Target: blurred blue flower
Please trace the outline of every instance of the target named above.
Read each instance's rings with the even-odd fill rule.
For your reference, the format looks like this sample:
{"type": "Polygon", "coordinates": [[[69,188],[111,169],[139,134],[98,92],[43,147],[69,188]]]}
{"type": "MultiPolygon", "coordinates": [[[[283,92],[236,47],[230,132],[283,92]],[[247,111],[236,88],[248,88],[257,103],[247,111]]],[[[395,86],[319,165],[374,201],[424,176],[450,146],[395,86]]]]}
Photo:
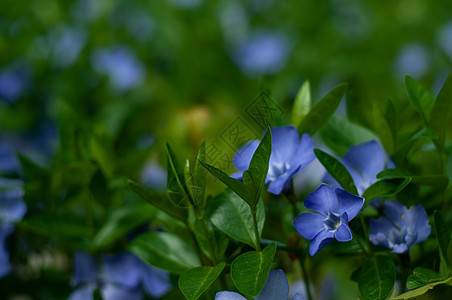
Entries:
{"type": "Polygon", "coordinates": [[[447,23],[442,27],[438,33],[437,40],[440,46],[445,53],[451,58],[452,56],[452,21],[447,23]]]}
{"type": "Polygon", "coordinates": [[[101,256],[101,268],[98,269],[94,258],[89,254],[85,252],[79,252],[75,254],[74,263],[74,273],[73,284],[78,287],[69,297],[70,300],[81,300],[92,299],[93,293],[96,288],[100,290],[104,300],[123,299],[131,300],[138,299],[142,299],[143,295],[142,288],[152,297],[159,297],[165,294],[171,289],[171,285],[168,273],[164,271],[153,268],[140,261],[136,256],[130,253],[126,253],[101,256]]]}
{"type": "Polygon", "coordinates": [[[426,74],[430,67],[431,63],[431,58],[429,53],[426,47],[421,44],[416,43],[412,43],[405,46],[401,48],[395,59],[395,68],[397,73],[401,75],[409,75],[415,77],[420,77],[426,74]]]}
{"type": "Polygon", "coordinates": [[[155,158],[147,162],[143,168],[140,173],[140,182],[144,185],[155,190],[164,192],[166,190],[167,176],[167,170],[160,165],[155,158]]]}
{"type": "Polygon", "coordinates": [[[290,46],[287,37],[283,34],[271,32],[259,32],[250,36],[249,38],[238,44],[234,52],[234,59],[239,66],[246,74],[251,75],[274,74],[281,70],[284,66],[287,60],[290,46]]]}
{"type": "Polygon", "coordinates": [[[91,61],[94,69],[98,72],[109,76],[112,87],[116,90],[124,92],[133,88],[141,84],[145,76],[145,70],[143,66],[131,50],[125,47],[116,47],[109,49],[98,49],[94,51],[91,61]]]}
{"type": "MultiPolygon", "coordinates": [[[[380,172],[387,168],[395,168],[394,164],[390,159],[378,142],[373,140],[373,141],[366,142],[350,147],[348,151],[345,154],[341,162],[346,168],[352,176],[355,185],[358,191],[360,196],[369,186],[377,181],[376,175],[380,172]]],[[[323,181],[331,186],[336,188],[341,187],[332,176],[327,173],[324,178],[323,181]]]]}
{"type": "Polygon", "coordinates": [[[14,228],[13,223],[21,220],[25,214],[27,209],[23,199],[24,192],[22,185],[22,181],[9,179],[0,179],[0,277],[1,277],[9,273],[11,269],[9,259],[9,254],[5,242],[7,237],[13,232],[14,228]]]}
{"type": "Polygon", "coordinates": [[[59,67],[68,67],[75,63],[77,60],[86,43],[87,38],[86,33],[81,29],[68,27],[59,32],[56,42],[54,40],[53,60],[55,64],[59,67]]]}
{"type": "MultiPolygon", "coordinates": [[[[268,278],[262,290],[259,295],[254,299],[259,300],[283,300],[288,299],[289,291],[289,286],[288,281],[285,274],[282,270],[272,270],[269,274],[268,278]]],[[[217,293],[214,300],[246,300],[246,298],[235,292],[226,291],[222,291],[217,293]]],[[[304,298],[300,294],[296,294],[293,300],[303,300],[304,298]]]]}
{"type": "Polygon", "coordinates": [[[170,0],[169,2],[175,7],[183,9],[193,9],[197,8],[201,5],[203,1],[201,0],[170,0]]]}
{"type": "Polygon", "coordinates": [[[6,69],[0,73],[0,99],[1,99],[9,103],[14,103],[18,101],[25,93],[31,82],[31,77],[30,70],[28,66],[23,64],[19,64],[6,69]]]}
{"type": "MultiPolygon", "coordinates": [[[[280,127],[275,127],[271,129],[272,135],[272,151],[269,163],[269,168],[265,184],[269,183],[268,191],[274,194],[280,194],[293,176],[302,171],[308,164],[314,160],[315,156],[313,152],[314,145],[310,137],[306,133],[300,138],[296,129],[292,126],[284,126],[280,127]]],[[[233,164],[240,171],[231,175],[233,177],[241,180],[243,172],[248,169],[252,157],[259,144],[259,140],[252,140],[238,150],[233,158],[233,164]]]]}
{"type": "Polygon", "coordinates": [[[335,189],[323,184],[307,196],[304,203],[306,208],[310,209],[319,213],[303,213],[294,220],[293,224],[298,233],[305,238],[311,240],[309,247],[309,251],[311,256],[315,255],[316,253],[334,239],[343,242],[349,241],[353,238],[348,223],[351,220],[359,213],[364,203],[364,198],[353,195],[341,189],[335,189]]]}
{"type": "Polygon", "coordinates": [[[428,224],[428,216],[423,207],[419,204],[408,209],[400,203],[396,201],[385,201],[384,206],[385,210],[384,211],[385,216],[383,216],[378,219],[370,219],[370,228],[372,232],[369,234],[369,238],[372,243],[376,245],[391,249],[393,253],[404,253],[408,251],[410,247],[425,240],[430,234],[431,228],[428,224]]]}

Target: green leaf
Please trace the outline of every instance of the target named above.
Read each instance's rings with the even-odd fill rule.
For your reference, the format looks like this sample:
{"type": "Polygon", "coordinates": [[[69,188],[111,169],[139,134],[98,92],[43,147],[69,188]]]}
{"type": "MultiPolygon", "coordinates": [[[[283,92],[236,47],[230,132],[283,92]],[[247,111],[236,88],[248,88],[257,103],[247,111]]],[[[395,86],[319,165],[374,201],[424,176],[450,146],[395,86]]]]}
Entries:
{"type": "Polygon", "coordinates": [[[324,126],[320,129],[320,133],[324,142],[333,150],[339,155],[342,156],[351,146],[363,143],[364,142],[372,140],[378,140],[378,138],[373,132],[366,128],[362,126],[352,122],[343,117],[333,115],[324,126]]]}
{"type": "Polygon", "coordinates": [[[442,265],[450,270],[450,263],[448,260],[448,254],[447,256],[449,244],[451,243],[451,239],[450,232],[444,220],[439,212],[435,210],[434,215],[434,226],[437,242],[439,246],[440,257],[442,265]]]}
{"type": "Polygon", "coordinates": [[[347,88],[347,84],[345,83],[339,85],[332,90],[313,107],[302,121],[298,127],[298,131],[302,134],[307,133],[312,136],[314,133],[322,127],[334,113],[339,105],[344,94],[347,88]]]}
{"type": "Polygon", "coordinates": [[[448,123],[452,113],[452,73],[450,73],[446,80],[437,97],[432,109],[430,117],[430,126],[438,135],[437,143],[443,150],[446,136],[448,123]]]}
{"type": "Polygon", "coordinates": [[[414,183],[432,186],[442,189],[446,188],[448,184],[448,177],[443,175],[411,175],[401,170],[397,169],[386,169],[377,174],[376,179],[403,178],[411,178],[414,183]]]}
{"type": "Polygon", "coordinates": [[[173,234],[165,232],[152,232],[143,234],[134,239],[129,246],[130,251],[134,253],[144,261],[151,265],[172,273],[180,273],[192,268],[200,266],[201,264],[194,248],[173,234]]]}
{"type": "MultiPolygon", "coordinates": [[[[395,297],[395,300],[397,300],[418,299],[418,297],[426,293],[430,290],[433,289],[438,286],[445,285],[452,286],[452,277],[451,277],[447,279],[442,281],[438,281],[421,287],[405,293],[395,297]]],[[[439,299],[437,298],[431,297],[433,298],[424,298],[427,299],[439,299]]]]}
{"type": "Polygon", "coordinates": [[[146,220],[150,221],[151,216],[155,214],[155,209],[144,203],[142,204],[136,204],[116,210],[114,210],[112,214],[96,235],[93,240],[94,247],[101,248],[107,247],[119,238],[125,236],[129,232],[145,222],[146,220]]]}
{"type": "Polygon", "coordinates": [[[264,186],[268,171],[269,165],[269,160],[271,155],[272,147],[272,142],[271,131],[270,127],[268,127],[262,139],[252,157],[248,170],[244,171],[243,176],[243,183],[247,188],[250,193],[251,198],[247,201],[251,208],[255,208],[259,200],[262,189],[264,186]]]}
{"type": "Polygon", "coordinates": [[[364,300],[383,300],[388,298],[392,291],[395,283],[396,278],[395,267],[392,259],[387,256],[381,255],[376,255],[368,259],[361,268],[358,280],[358,287],[361,295],[364,300]]]}
{"type": "Polygon", "coordinates": [[[411,137],[410,140],[411,141],[422,138],[437,139],[438,137],[438,135],[432,129],[428,128],[422,128],[411,137]]]}
{"type": "Polygon", "coordinates": [[[422,118],[425,126],[429,125],[429,117],[435,100],[428,90],[424,88],[421,84],[411,77],[407,75],[405,78],[405,86],[407,94],[413,106],[422,118]]]}
{"type": "Polygon", "coordinates": [[[17,155],[20,162],[23,173],[23,177],[28,181],[35,180],[41,180],[45,179],[48,175],[47,176],[48,171],[26,156],[20,153],[17,154],[17,155]]]}
{"type": "Polygon", "coordinates": [[[397,134],[396,130],[393,125],[394,125],[386,114],[383,113],[377,103],[374,103],[372,111],[373,115],[373,123],[375,131],[377,132],[383,145],[385,149],[387,149],[389,153],[393,153],[396,147],[396,142],[397,134]]]}
{"type": "Polygon", "coordinates": [[[300,126],[299,125],[309,112],[311,105],[310,83],[307,79],[300,88],[295,99],[292,109],[292,124],[296,127],[300,126]]]}
{"type": "MultiPolygon", "coordinates": [[[[209,200],[206,206],[206,211],[212,223],[219,229],[231,237],[256,248],[258,241],[255,240],[253,221],[250,207],[243,201],[239,197],[236,193],[229,189],[227,189],[212,199],[209,200]]],[[[259,200],[257,207],[257,221],[260,235],[262,232],[265,220],[265,208],[262,200],[259,200]]]]}
{"type": "Polygon", "coordinates": [[[276,251],[276,245],[273,243],[266,247],[260,252],[250,251],[237,257],[232,263],[231,268],[231,276],[234,283],[238,290],[244,294],[251,297],[256,297],[261,291],[267,280],[276,251]]]}
{"type": "Polygon", "coordinates": [[[201,145],[198,151],[197,158],[194,169],[193,174],[192,184],[191,188],[193,197],[196,203],[200,203],[201,210],[203,210],[205,205],[205,196],[206,178],[207,170],[201,165],[200,161],[206,161],[206,144],[204,140],[201,145]]]}
{"type": "Polygon", "coordinates": [[[426,268],[420,267],[416,267],[418,268],[415,268],[412,275],[410,275],[407,279],[407,288],[410,289],[415,289],[428,284],[432,282],[439,281],[444,279],[441,275],[432,270],[426,268]]]}
{"type": "Polygon", "coordinates": [[[157,192],[147,188],[129,179],[129,185],[132,190],[142,198],[154,206],[168,214],[180,220],[185,222],[187,219],[187,209],[182,208],[176,205],[169,200],[167,195],[162,193],[157,192]]]}
{"type": "Polygon", "coordinates": [[[316,156],[328,172],[345,190],[354,195],[358,195],[358,192],[354,184],[352,177],[346,168],[337,159],[332,156],[321,150],[316,148],[314,152],[316,156]]]}
{"type": "Polygon", "coordinates": [[[184,295],[188,300],[194,300],[198,299],[217,278],[223,270],[226,264],[222,262],[214,267],[204,266],[188,270],[182,273],[179,279],[178,284],[180,289],[184,295]]]}
{"type": "Polygon", "coordinates": [[[370,186],[364,192],[362,196],[365,198],[365,202],[364,207],[372,200],[377,198],[390,196],[398,193],[404,189],[410,182],[412,178],[392,178],[390,179],[386,179],[380,180],[374,183],[370,186]]]}
{"type": "MultiPolygon", "coordinates": [[[[180,190],[185,194],[191,205],[195,207],[197,206],[186,184],[185,171],[185,169],[180,165],[174,152],[168,142],[167,144],[167,152],[168,160],[169,166],[168,164],[169,171],[172,171],[173,175],[175,176],[170,179],[175,180],[175,181],[180,190]]],[[[176,187],[175,186],[174,182],[172,187],[176,187]]]]}

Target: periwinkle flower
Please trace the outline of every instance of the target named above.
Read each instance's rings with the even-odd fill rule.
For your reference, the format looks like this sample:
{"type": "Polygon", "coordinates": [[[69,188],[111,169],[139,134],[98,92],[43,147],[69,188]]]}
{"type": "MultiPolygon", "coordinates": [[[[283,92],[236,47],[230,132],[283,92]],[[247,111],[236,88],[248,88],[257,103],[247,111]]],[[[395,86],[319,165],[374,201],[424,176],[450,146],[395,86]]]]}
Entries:
{"type": "Polygon", "coordinates": [[[294,220],[293,224],[298,233],[305,238],[311,240],[309,247],[309,251],[311,256],[315,255],[316,253],[334,239],[342,242],[346,242],[352,240],[352,234],[348,224],[360,211],[364,203],[364,198],[353,195],[341,189],[335,189],[323,184],[307,196],[304,203],[306,208],[316,211],[318,213],[303,213],[294,220]]]}
{"type": "MultiPolygon", "coordinates": [[[[376,175],[380,172],[387,168],[394,168],[394,163],[389,158],[383,149],[377,141],[374,140],[366,142],[350,147],[349,149],[344,155],[343,159],[340,160],[349,172],[352,177],[359,194],[360,195],[372,184],[377,181],[376,175]]],[[[324,182],[329,184],[333,187],[341,187],[330,174],[326,174],[323,180],[324,182]]]]}
{"type": "Polygon", "coordinates": [[[413,43],[405,46],[400,50],[396,58],[395,63],[395,68],[398,73],[402,75],[408,74],[414,77],[420,77],[426,74],[430,67],[431,63],[431,58],[429,53],[427,49],[424,45],[417,43],[413,43]]]}
{"type": "Polygon", "coordinates": [[[89,254],[85,252],[79,252],[75,254],[74,263],[74,285],[78,287],[69,297],[70,300],[81,300],[92,299],[94,290],[99,288],[104,300],[128,299],[127,300],[143,299],[142,288],[152,297],[159,297],[165,294],[171,289],[171,285],[168,273],[164,271],[153,268],[140,261],[136,256],[130,253],[125,253],[101,256],[101,264],[98,270],[95,259],[89,254]]]}
{"type": "MultiPolygon", "coordinates": [[[[284,300],[288,299],[289,291],[289,286],[288,281],[285,274],[282,270],[271,270],[266,282],[262,290],[259,295],[254,299],[259,300],[284,300]]],[[[239,294],[235,292],[226,291],[222,291],[217,293],[214,300],[246,300],[246,298],[239,294]]],[[[296,294],[293,300],[302,300],[304,299],[301,294],[296,294]]]]}
{"type": "MultiPolygon", "coordinates": [[[[309,135],[305,134],[300,138],[296,129],[292,126],[284,126],[280,127],[275,127],[271,129],[272,137],[272,150],[269,164],[269,168],[265,184],[269,184],[268,191],[274,194],[280,194],[283,190],[285,186],[293,176],[302,171],[308,164],[314,160],[315,156],[313,152],[314,145],[309,135]]],[[[234,166],[241,171],[230,175],[233,177],[241,180],[243,172],[248,169],[252,157],[259,144],[259,140],[252,140],[238,150],[233,159],[234,166]]]]}
{"type": "Polygon", "coordinates": [[[408,209],[403,205],[396,201],[385,201],[384,206],[384,215],[378,219],[370,219],[370,228],[372,232],[369,234],[369,238],[372,243],[376,245],[391,249],[393,253],[404,253],[408,251],[410,247],[423,241],[430,235],[431,228],[428,224],[428,216],[424,208],[419,204],[408,209]]]}
{"type": "Polygon", "coordinates": [[[0,99],[1,99],[9,103],[14,103],[18,101],[25,93],[31,82],[30,75],[30,70],[28,66],[21,64],[9,68],[5,70],[0,73],[0,99]]]}
{"type": "Polygon", "coordinates": [[[0,277],[1,277],[9,273],[11,269],[9,258],[9,254],[5,244],[6,239],[14,230],[13,222],[21,221],[26,212],[26,206],[23,200],[24,191],[20,180],[0,179],[0,277]]]}

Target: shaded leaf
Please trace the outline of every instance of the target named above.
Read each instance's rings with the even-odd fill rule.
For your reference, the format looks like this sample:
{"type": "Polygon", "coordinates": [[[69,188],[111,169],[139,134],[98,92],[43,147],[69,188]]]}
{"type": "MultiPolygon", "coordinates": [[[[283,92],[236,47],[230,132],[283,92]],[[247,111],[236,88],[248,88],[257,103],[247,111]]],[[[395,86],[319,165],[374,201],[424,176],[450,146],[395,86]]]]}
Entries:
{"type": "Polygon", "coordinates": [[[363,265],[359,273],[358,284],[359,291],[363,299],[368,300],[384,300],[392,293],[396,278],[395,267],[392,259],[387,256],[381,255],[376,255],[368,259],[363,265]]]}
{"type": "Polygon", "coordinates": [[[398,193],[404,189],[410,182],[412,178],[393,178],[389,179],[383,179],[378,181],[374,183],[365,190],[362,196],[365,198],[365,206],[372,200],[377,198],[390,196],[398,193]]]}
{"type": "Polygon", "coordinates": [[[437,143],[439,147],[444,148],[444,144],[446,136],[448,122],[451,116],[452,104],[452,72],[447,78],[437,97],[432,109],[430,117],[430,127],[436,132],[438,136],[437,143]]]}
{"type": "Polygon", "coordinates": [[[167,149],[168,163],[169,173],[171,170],[174,176],[174,177],[170,178],[176,182],[171,185],[172,190],[176,190],[175,187],[176,187],[175,183],[176,183],[180,190],[185,194],[187,198],[190,202],[190,204],[196,207],[196,203],[194,201],[190,192],[187,187],[186,182],[185,173],[185,169],[180,165],[174,152],[169,144],[167,142],[167,149]]]}
{"type": "Polygon", "coordinates": [[[435,100],[428,90],[424,88],[421,84],[411,77],[407,75],[405,78],[405,88],[409,99],[413,106],[422,118],[425,126],[429,123],[429,117],[435,100]]]}
{"type": "Polygon", "coordinates": [[[376,179],[403,178],[411,178],[414,183],[422,184],[436,187],[442,189],[446,188],[448,184],[448,177],[443,175],[411,175],[398,169],[386,169],[377,174],[376,179]]]}
{"type": "Polygon", "coordinates": [[[407,280],[407,288],[410,289],[414,289],[428,284],[432,282],[438,281],[444,279],[441,275],[432,270],[426,268],[420,267],[418,267],[414,269],[413,274],[408,277],[407,280]]]}
{"type": "Polygon", "coordinates": [[[179,279],[178,284],[180,289],[184,295],[188,300],[195,300],[199,298],[205,291],[217,278],[220,275],[226,264],[222,262],[214,267],[204,266],[188,270],[182,273],[179,279]]]}
{"type": "Polygon", "coordinates": [[[435,210],[434,215],[434,227],[437,241],[439,248],[441,263],[446,268],[450,269],[450,263],[447,256],[449,244],[451,243],[451,239],[450,232],[444,220],[439,212],[435,210]]]}
{"type": "MultiPolygon", "coordinates": [[[[452,286],[452,277],[442,281],[438,281],[421,287],[405,293],[395,297],[395,300],[399,300],[416,299],[420,296],[426,293],[430,290],[433,289],[438,286],[445,285],[452,286]]],[[[434,299],[436,298],[431,298],[434,299]]]]}

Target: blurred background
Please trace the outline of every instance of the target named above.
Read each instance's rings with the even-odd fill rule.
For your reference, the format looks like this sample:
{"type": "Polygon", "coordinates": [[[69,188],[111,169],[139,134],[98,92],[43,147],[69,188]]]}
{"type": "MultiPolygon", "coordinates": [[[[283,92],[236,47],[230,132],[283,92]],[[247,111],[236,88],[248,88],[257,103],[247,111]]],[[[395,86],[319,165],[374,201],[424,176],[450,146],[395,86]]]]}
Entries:
{"type": "MultiPolygon", "coordinates": [[[[336,0],[321,1],[229,0],[183,0],[149,1],[84,0],[68,1],[46,0],[2,0],[0,12],[0,173],[3,178],[24,178],[28,221],[17,226],[15,235],[8,240],[12,260],[18,261],[19,273],[3,279],[2,287],[9,286],[10,295],[17,294],[26,287],[36,298],[61,299],[70,291],[72,251],[85,248],[92,252],[113,251],[122,248],[116,243],[96,247],[89,243],[114,210],[136,200],[125,188],[127,178],[134,178],[155,189],[165,189],[166,171],[165,142],[170,142],[181,159],[193,158],[202,140],[215,141],[228,126],[238,120],[250,124],[248,110],[264,92],[279,113],[277,124],[290,124],[291,106],[301,84],[309,79],[314,103],[340,82],[349,82],[349,93],[337,113],[371,130],[375,129],[373,107],[384,109],[391,98],[401,121],[419,117],[409,104],[403,82],[407,73],[436,95],[452,66],[452,2],[419,0],[380,1],[336,0]],[[45,288],[42,283],[64,282],[60,291],[45,288]],[[49,268],[46,258],[49,254],[59,259],[49,268]],[[80,227],[68,225],[64,232],[59,232],[61,220],[80,227]],[[94,200],[86,205],[86,197],[94,200]]],[[[250,125],[250,138],[261,135],[259,126],[250,125]]],[[[400,136],[414,128],[399,127],[400,136]]]]}

